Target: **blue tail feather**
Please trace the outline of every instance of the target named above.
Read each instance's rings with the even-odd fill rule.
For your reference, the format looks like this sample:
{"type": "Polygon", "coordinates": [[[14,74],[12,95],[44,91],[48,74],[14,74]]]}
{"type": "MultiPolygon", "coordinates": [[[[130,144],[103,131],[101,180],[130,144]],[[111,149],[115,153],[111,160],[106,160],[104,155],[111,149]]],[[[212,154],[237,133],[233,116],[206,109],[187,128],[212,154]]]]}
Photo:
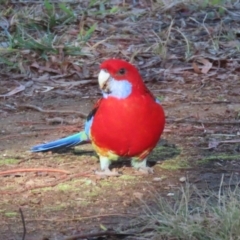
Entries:
{"type": "Polygon", "coordinates": [[[81,143],[87,142],[91,141],[86,133],[86,132],[83,131],[78,133],[67,137],[43,144],[37,145],[33,147],[32,147],[31,151],[34,152],[40,152],[44,151],[61,149],[68,148],[75,146],[81,143]]]}

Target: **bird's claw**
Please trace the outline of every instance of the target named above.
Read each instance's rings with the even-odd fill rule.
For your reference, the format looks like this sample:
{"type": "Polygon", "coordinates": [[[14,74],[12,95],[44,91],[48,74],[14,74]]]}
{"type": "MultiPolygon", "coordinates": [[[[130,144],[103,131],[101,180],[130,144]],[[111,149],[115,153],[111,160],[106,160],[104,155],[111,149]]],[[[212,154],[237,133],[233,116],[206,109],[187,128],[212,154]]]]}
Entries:
{"type": "Polygon", "coordinates": [[[153,174],[154,172],[153,168],[149,167],[141,167],[137,170],[141,173],[144,174],[153,174]]]}
{"type": "Polygon", "coordinates": [[[99,176],[105,177],[114,176],[121,176],[121,174],[119,172],[115,171],[111,171],[108,169],[107,169],[103,171],[95,171],[95,174],[99,176]]]}

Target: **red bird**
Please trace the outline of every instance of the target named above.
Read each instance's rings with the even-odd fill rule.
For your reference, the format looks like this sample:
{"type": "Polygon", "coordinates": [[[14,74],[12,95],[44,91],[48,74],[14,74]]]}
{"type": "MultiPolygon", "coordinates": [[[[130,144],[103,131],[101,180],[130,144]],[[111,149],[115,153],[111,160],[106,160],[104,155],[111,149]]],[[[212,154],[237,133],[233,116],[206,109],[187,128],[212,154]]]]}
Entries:
{"type": "Polygon", "coordinates": [[[138,71],[134,66],[127,62],[119,59],[110,59],[101,63],[100,72],[98,77],[99,85],[103,95],[89,115],[86,122],[84,131],[56,141],[36,146],[32,148],[33,152],[52,150],[57,148],[70,147],[86,141],[91,140],[92,144],[100,159],[101,170],[104,171],[97,174],[114,175],[109,169],[110,163],[120,157],[124,157],[131,158],[132,166],[140,170],[149,171],[150,169],[147,165],[147,157],[152,150],[156,145],[163,131],[165,123],[165,117],[163,109],[158,101],[154,97],[145,85],[138,71]]]}

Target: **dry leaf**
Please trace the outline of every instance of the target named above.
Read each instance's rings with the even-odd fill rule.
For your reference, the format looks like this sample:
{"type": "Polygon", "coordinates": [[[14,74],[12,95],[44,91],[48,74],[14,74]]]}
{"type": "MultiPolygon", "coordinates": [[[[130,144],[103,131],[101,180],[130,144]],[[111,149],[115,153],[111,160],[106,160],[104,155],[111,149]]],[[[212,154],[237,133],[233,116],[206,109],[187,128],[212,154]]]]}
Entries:
{"type": "Polygon", "coordinates": [[[15,88],[9,92],[5,94],[1,95],[0,96],[1,97],[8,97],[16,94],[17,93],[21,92],[21,91],[25,90],[25,86],[23,85],[19,85],[19,86],[15,88]]]}
{"type": "Polygon", "coordinates": [[[211,68],[212,67],[212,63],[210,62],[209,61],[209,60],[203,58],[199,58],[198,60],[197,58],[197,61],[203,64],[202,70],[201,71],[202,73],[207,74],[211,68]]]}
{"type": "Polygon", "coordinates": [[[192,65],[195,72],[199,74],[201,73],[201,71],[198,66],[196,62],[193,62],[192,65]]]}

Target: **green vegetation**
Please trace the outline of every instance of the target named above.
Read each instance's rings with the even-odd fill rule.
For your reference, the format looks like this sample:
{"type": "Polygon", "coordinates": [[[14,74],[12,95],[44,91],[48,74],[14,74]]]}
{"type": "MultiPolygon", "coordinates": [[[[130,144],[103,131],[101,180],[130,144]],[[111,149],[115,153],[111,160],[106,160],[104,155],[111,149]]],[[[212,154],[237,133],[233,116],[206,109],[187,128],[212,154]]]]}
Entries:
{"type": "Polygon", "coordinates": [[[19,161],[19,159],[9,158],[5,158],[7,159],[0,159],[0,166],[3,165],[13,165],[18,163],[19,161]]]}
{"type": "Polygon", "coordinates": [[[5,216],[10,218],[15,217],[20,213],[14,212],[5,212],[4,214],[5,216]]]}
{"type": "MultiPolygon", "coordinates": [[[[136,36],[136,32],[131,26],[126,25],[120,33],[118,26],[114,26],[114,21],[109,28],[102,20],[118,15],[127,19],[129,23],[136,23],[148,14],[146,10],[137,11],[131,10],[131,4],[116,5],[106,0],[94,0],[83,2],[78,4],[73,1],[63,2],[53,2],[49,0],[45,0],[39,4],[29,5],[24,5],[17,9],[7,1],[1,1],[0,12],[1,21],[0,23],[2,31],[0,35],[0,66],[5,72],[14,71],[26,74],[33,69],[29,68],[33,63],[33,68],[42,65],[54,65],[54,69],[58,68],[62,71],[67,71],[70,67],[67,62],[74,64],[76,68],[83,63],[80,58],[86,58],[93,59],[98,52],[97,50],[105,50],[101,48],[103,43],[116,44],[114,39],[118,36],[121,38],[131,38],[136,36]],[[7,19],[12,19],[10,23],[7,19]]],[[[169,22],[167,28],[160,31],[154,31],[155,44],[150,43],[148,39],[142,39],[142,44],[146,46],[140,49],[137,47],[130,58],[131,60],[145,48],[150,53],[154,55],[158,55],[167,60],[175,37],[181,38],[181,44],[184,49],[184,57],[186,61],[190,60],[195,50],[194,41],[189,34],[177,26],[174,19],[169,18],[169,22]]],[[[165,1],[159,0],[152,3],[153,13],[149,15],[150,18],[159,10],[168,12],[171,5],[173,7],[184,3],[188,9],[196,9],[200,7],[204,10],[211,6],[215,11],[207,11],[204,21],[216,17],[216,11],[222,16],[225,12],[225,6],[230,6],[235,2],[228,0],[212,0],[196,1],[192,0],[176,1],[165,1]]],[[[220,31],[216,34],[212,35],[204,22],[200,22],[192,17],[192,21],[198,23],[200,27],[206,31],[210,39],[208,43],[217,51],[219,48],[219,42],[221,38],[235,40],[235,35],[230,31],[226,32],[220,31]]]]}
{"type": "Polygon", "coordinates": [[[173,197],[166,198],[161,195],[157,196],[156,200],[156,207],[152,208],[145,206],[145,214],[141,216],[139,221],[143,226],[142,230],[146,229],[152,229],[153,233],[154,239],[176,239],[197,240],[214,240],[219,239],[223,240],[234,239],[238,239],[240,232],[240,221],[239,217],[240,213],[240,192],[237,185],[233,190],[229,187],[224,188],[220,184],[219,192],[212,191],[208,190],[204,191],[200,191],[186,183],[186,186],[181,188],[173,197]]]}
{"type": "Polygon", "coordinates": [[[211,161],[222,160],[228,161],[231,160],[240,160],[240,155],[238,154],[233,155],[231,154],[214,154],[216,155],[212,155],[205,157],[198,161],[198,163],[207,163],[211,161]]]}
{"type": "Polygon", "coordinates": [[[185,157],[180,155],[181,156],[179,156],[175,158],[164,161],[162,163],[160,166],[161,168],[169,170],[174,170],[185,169],[190,167],[190,165],[188,161],[185,157]]]}

